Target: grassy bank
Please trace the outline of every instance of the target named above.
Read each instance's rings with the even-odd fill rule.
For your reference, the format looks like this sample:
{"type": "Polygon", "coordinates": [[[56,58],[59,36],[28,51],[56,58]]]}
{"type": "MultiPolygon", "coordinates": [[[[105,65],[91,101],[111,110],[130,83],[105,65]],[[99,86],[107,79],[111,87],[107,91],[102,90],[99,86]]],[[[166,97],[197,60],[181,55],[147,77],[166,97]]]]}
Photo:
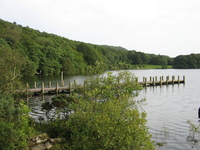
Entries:
{"type": "MultiPolygon", "coordinates": [[[[163,69],[162,65],[136,65],[135,68],[138,69],[163,69]]],[[[164,69],[171,69],[172,69],[172,65],[167,65],[166,68],[164,68],[164,69]]]]}

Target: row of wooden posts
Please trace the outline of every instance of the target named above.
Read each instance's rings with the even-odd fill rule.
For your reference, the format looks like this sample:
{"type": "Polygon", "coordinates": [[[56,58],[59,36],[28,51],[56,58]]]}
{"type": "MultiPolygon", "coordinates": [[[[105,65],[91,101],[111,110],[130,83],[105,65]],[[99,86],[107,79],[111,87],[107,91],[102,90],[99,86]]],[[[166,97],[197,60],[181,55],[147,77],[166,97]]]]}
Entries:
{"type": "MultiPolygon", "coordinates": [[[[31,93],[39,93],[44,95],[46,93],[52,94],[65,93],[70,93],[72,89],[72,84],[69,80],[68,85],[69,86],[65,86],[64,80],[63,78],[63,74],[61,74],[61,81],[60,86],[58,82],[56,83],[56,87],[52,87],[51,81],[48,82],[48,87],[45,87],[44,83],[43,81],[40,88],[37,88],[37,84],[38,83],[34,82],[34,88],[29,88],[29,84],[27,82],[26,91],[24,91],[27,95],[31,93]]],[[[151,86],[164,85],[185,83],[185,77],[184,75],[182,80],[180,80],[180,75],[176,81],[175,76],[172,76],[171,81],[169,76],[166,77],[166,81],[162,75],[158,81],[158,76],[153,77],[150,77],[149,81],[148,82],[147,77],[143,77],[143,81],[141,82],[136,81],[139,83],[139,84],[145,87],[151,86]]],[[[76,88],[76,80],[74,80],[73,87],[74,88],[76,88]]],[[[82,86],[86,86],[86,81],[84,81],[84,85],[82,86]]]]}
{"type": "Polygon", "coordinates": [[[164,76],[161,76],[159,80],[158,81],[158,77],[157,76],[153,77],[150,76],[150,80],[148,82],[147,77],[143,77],[143,82],[139,82],[140,84],[146,87],[149,86],[163,85],[176,84],[184,83],[185,85],[185,77],[184,75],[182,80],[181,80],[179,75],[177,80],[176,81],[175,76],[172,76],[171,81],[169,76],[166,76],[166,80],[164,80],[164,76]]]}

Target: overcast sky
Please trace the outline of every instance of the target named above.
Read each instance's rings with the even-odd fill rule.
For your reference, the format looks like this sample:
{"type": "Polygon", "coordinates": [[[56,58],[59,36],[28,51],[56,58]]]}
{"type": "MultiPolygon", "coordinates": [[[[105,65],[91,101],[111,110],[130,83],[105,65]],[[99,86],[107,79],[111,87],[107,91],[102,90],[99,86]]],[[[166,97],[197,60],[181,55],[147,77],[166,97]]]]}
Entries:
{"type": "Polygon", "coordinates": [[[194,53],[200,53],[200,0],[0,0],[0,19],[11,22],[15,22],[23,26],[28,26],[31,28],[65,37],[72,40],[81,41],[94,44],[105,45],[121,46],[129,50],[134,50],[149,53],[165,55],[172,57],[194,53]]]}

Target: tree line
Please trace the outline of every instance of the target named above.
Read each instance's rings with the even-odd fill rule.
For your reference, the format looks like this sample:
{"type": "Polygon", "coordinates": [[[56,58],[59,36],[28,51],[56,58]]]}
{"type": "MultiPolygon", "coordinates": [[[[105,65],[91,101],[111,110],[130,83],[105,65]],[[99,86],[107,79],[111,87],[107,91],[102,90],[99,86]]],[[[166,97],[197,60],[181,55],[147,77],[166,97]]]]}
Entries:
{"type": "Polygon", "coordinates": [[[9,60],[13,59],[11,66],[13,66],[13,70],[17,75],[17,69],[20,69],[16,65],[19,60],[23,69],[20,73],[26,76],[32,76],[36,74],[51,75],[60,74],[61,71],[64,71],[64,73],[69,75],[80,74],[97,74],[103,72],[107,70],[128,69],[133,69],[137,66],[148,65],[161,65],[163,69],[168,65],[173,65],[174,68],[199,68],[199,54],[194,54],[187,56],[178,56],[175,58],[170,58],[169,56],[150,54],[145,53],[132,50],[126,50],[125,48],[112,46],[100,45],[96,45],[82,42],[78,41],[74,41],[63,37],[32,29],[28,27],[22,27],[21,25],[17,25],[16,22],[10,23],[0,19],[0,52],[3,54],[0,56],[3,60],[7,57],[9,57],[9,60]]]}
{"type": "Polygon", "coordinates": [[[191,54],[189,55],[180,55],[175,58],[174,61],[173,67],[179,69],[195,69],[200,68],[200,54],[191,54]]]}

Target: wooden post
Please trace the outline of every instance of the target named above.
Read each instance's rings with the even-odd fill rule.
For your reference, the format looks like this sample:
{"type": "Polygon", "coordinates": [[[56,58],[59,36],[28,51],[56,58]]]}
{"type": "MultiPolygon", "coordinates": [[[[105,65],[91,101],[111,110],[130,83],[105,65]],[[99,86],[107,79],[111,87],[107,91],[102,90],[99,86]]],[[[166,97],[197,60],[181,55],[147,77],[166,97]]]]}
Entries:
{"type": "Polygon", "coordinates": [[[183,76],[183,82],[185,85],[185,76],[183,76]]]}
{"type": "Polygon", "coordinates": [[[153,87],[155,85],[155,81],[153,76],[153,87]]]}
{"type": "Polygon", "coordinates": [[[152,77],[150,75],[150,83],[152,81],[152,77]]]}
{"type": "Polygon", "coordinates": [[[157,81],[157,76],[155,76],[155,81],[157,81]]]}
{"type": "Polygon", "coordinates": [[[160,87],[162,84],[162,77],[160,77],[160,87]]]}
{"type": "Polygon", "coordinates": [[[64,79],[62,82],[62,87],[66,86],[65,85],[64,79]]]}
{"type": "Polygon", "coordinates": [[[178,84],[180,84],[180,76],[178,76],[178,84]]]}
{"type": "Polygon", "coordinates": [[[43,96],[44,94],[44,82],[42,82],[42,92],[41,90],[43,96]]]}
{"type": "Polygon", "coordinates": [[[35,81],[34,83],[34,87],[36,90],[37,86],[37,83],[35,81]]]}
{"type": "Polygon", "coordinates": [[[56,82],[56,93],[58,96],[58,82],[56,82]]]}
{"type": "Polygon", "coordinates": [[[174,78],[176,77],[172,76],[172,83],[174,86],[174,78]]]}
{"type": "Polygon", "coordinates": [[[61,73],[61,81],[63,81],[63,70],[61,73]]]}
{"type": "Polygon", "coordinates": [[[145,87],[147,87],[147,78],[145,76],[145,87]]]}
{"type": "Polygon", "coordinates": [[[169,80],[167,75],[166,78],[166,85],[168,85],[168,80],[169,80]]]}
{"type": "Polygon", "coordinates": [[[164,80],[164,76],[162,76],[162,82],[164,80]]]}

